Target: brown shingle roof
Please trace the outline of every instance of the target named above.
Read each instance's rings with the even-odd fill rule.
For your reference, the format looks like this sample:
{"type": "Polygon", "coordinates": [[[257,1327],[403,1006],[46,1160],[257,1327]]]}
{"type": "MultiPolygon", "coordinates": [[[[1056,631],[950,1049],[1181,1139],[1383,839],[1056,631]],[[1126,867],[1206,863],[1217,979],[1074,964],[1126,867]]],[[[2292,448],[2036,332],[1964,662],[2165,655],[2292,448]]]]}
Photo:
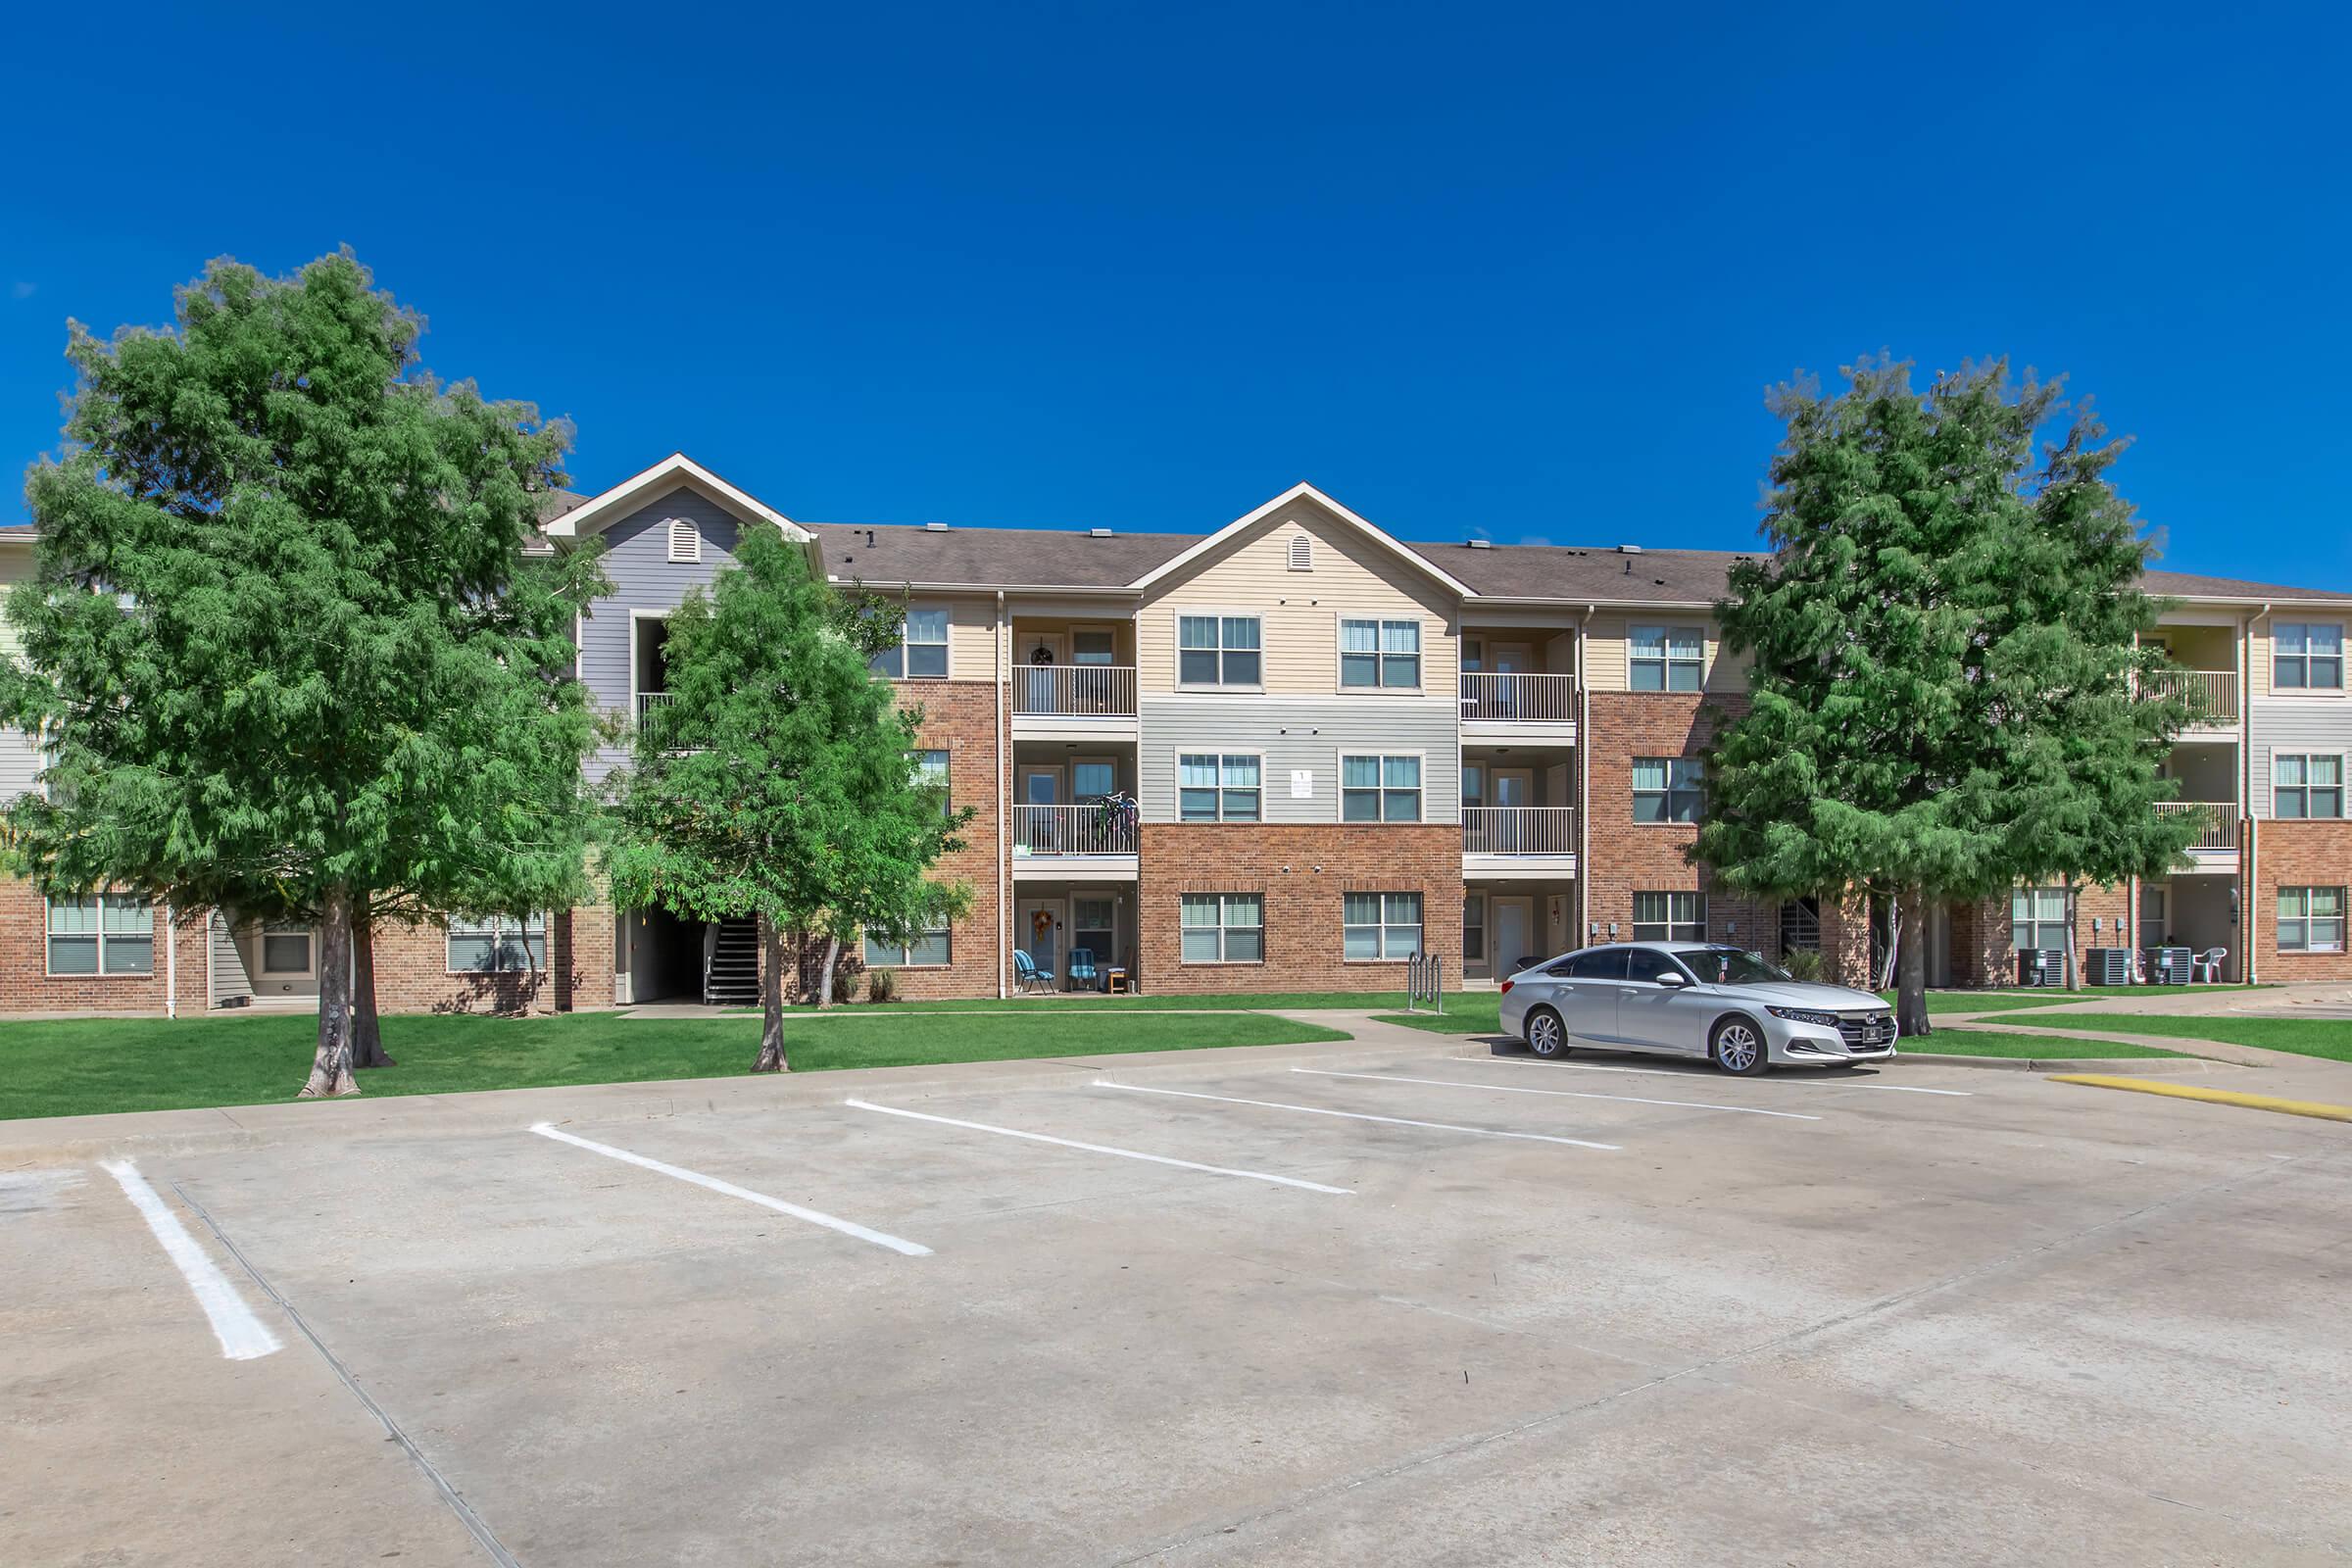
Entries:
{"type": "Polygon", "coordinates": [[[1580,602],[1708,603],[1724,594],[1731,563],[1745,558],[1740,553],[1664,549],[1627,553],[1611,548],[1495,545],[1485,548],[1424,544],[1415,548],[1482,595],[1505,598],[1538,598],[1580,602]]]}
{"type": "Polygon", "coordinates": [[[905,582],[992,586],[1116,588],[1125,586],[1198,542],[1200,535],[1118,533],[1101,539],[1080,531],[952,527],[939,532],[914,525],[808,524],[822,542],[826,573],[845,581],[856,580],[878,586],[905,582]]]}

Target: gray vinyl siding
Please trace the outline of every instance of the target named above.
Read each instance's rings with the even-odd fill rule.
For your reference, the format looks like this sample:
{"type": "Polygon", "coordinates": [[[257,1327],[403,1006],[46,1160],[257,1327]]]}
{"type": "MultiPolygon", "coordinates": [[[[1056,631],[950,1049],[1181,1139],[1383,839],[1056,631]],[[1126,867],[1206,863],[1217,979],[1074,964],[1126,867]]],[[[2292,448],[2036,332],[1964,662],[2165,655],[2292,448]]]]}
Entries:
{"type": "Polygon", "coordinates": [[[209,940],[211,960],[210,999],[212,1004],[218,1006],[236,999],[252,997],[254,989],[246,966],[245,957],[228,919],[217,909],[209,918],[209,940]]]}
{"type": "Polygon", "coordinates": [[[2272,759],[2277,753],[2299,754],[2322,753],[2352,754],[2352,699],[2259,700],[2251,705],[2250,814],[2260,819],[2272,816],[2274,804],[2272,759]]]}
{"type": "Polygon", "coordinates": [[[24,731],[0,725],[0,805],[34,791],[41,760],[40,749],[24,731]]]}
{"type": "Polygon", "coordinates": [[[1332,823],[1340,820],[1338,759],[1341,755],[1423,754],[1424,822],[1448,823],[1459,821],[1458,724],[1455,701],[1367,698],[1310,702],[1243,698],[1180,696],[1142,699],[1138,802],[1143,821],[1177,821],[1177,758],[1187,753],[1251,753],[1262,757],[1263,820],[1273,823],[1332,823]],[[1295,768],[1312,771],[1313,796],[1305,801],[1292,798],[1291,775],[1295,768]]]}
{"type": "MultiPolygon", "coordinates": [[[[618,711],[630,706],[631,611],[675,609],[691,586],[707,585],[732,563],[740,526],[730,514],[691,490],[678,490],[646,505],[606,529],[603,567],[615,591],[597,602],[580,626],[580,674],[599,708],[618,711]],[[700,563],[672,563],[668,558],[667,522],[674,517],[695,522],[703,538],[700,563]]],[[[587,776],[596,782],[626,759],[624,752],[601,750],[588,763],[587,776]]]]}

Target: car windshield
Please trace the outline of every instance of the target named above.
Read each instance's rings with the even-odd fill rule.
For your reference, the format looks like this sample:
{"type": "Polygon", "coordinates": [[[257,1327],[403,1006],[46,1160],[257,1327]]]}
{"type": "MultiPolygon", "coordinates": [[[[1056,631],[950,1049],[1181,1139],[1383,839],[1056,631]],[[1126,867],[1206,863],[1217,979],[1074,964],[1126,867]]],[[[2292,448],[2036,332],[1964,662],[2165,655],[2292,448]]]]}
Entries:
{"type": "Polygon", "coordinates": [[[1788,972],[1766,959],[1758,953],[1726,948],[1676,949],[1673,956],[1690,968],[1703,984],[1736,985],[1787,981],[1792,978],[1788,972]]]}

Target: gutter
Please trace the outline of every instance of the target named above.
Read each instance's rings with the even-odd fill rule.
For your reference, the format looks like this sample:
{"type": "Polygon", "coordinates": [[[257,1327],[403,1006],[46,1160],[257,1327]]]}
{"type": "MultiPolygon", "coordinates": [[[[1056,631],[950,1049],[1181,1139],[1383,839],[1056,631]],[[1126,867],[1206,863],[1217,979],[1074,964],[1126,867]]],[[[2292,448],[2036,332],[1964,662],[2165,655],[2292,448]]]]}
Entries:
{"type": "Polygon", "coordinates": [[[1009,636],[1005,589],[996,591],[996,623],[992,629],[992,658],[995,692],[996,728],[994,741],[997,805],[997,884],[1000,932],[995,959],[997,1000],[1005,1000],[1007,993],[1005,973],[1009,957],[1010,911],[1008,902],[1008,843],[1010,781],[1006,751],[1005,690],[1009,679],[1008,663],[1009,636]]]}
{"type": "Polygon", "coordinates": [[[1591,933],[1590,899],[1590,695],[1588,668],[1589,626],[1595,607],[1589,605],[1576,630],[1578,723],[1577,762],[1578,784],[1577,853],[1578,862],[1576,909],[1576,929],[1569,933],[1571,950],[1586,946],[1591,933]]]}

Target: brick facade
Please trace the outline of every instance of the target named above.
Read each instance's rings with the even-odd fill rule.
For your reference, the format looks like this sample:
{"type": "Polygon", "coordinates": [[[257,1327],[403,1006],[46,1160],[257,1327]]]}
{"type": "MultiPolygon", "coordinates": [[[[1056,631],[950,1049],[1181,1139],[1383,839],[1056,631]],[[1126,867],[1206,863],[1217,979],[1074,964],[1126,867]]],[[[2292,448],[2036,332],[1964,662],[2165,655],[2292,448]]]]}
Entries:
{"type": "Polygon", "coordinates": [[[2252,896],[2245,900],[2237,926],[2240,933],[2250,935],[2256,977],[2265,983],[2352,980],[2352,955],[2279,951],[2278,898],[2280,887],[2345,888],[2352,883],[2352,820],[2264,820],[2257,824],[2252,896]]]}
{"type": "Polygon", "coordinates": [[[1347,961],[1343,946],[1344,892],[1418,893],[1422,899],[1424,951],[1441,956],[1449,985],[1459,976],[1463,889],[1460,829],[1455,825],[1283,825],[1145,823],[1140,829],[1138,969],[1147,992],[1197,994],[1270,991],[1385,991],[1404,988],[1402,961],[1347,961]],[[1255,893],[1264,897],[1265,956],[1261,963],[1219,965],[1186,964],[1181,956],[1181,898],[1188,893],[1255,893]]]}
{"type": "Polygon", "coordinates": [[[167,987],[175,969],[179,1010],[200,1013],[207,1008],[208,914],[204,911],[180,911],[175,917],[168,944],[164,909],[154,909],[153,973],[141,975],[48,975],[48,905],[31,883],[12,878],[0,880],[0,1013],[142,1011],[160,1013],[167,1011],[167,987]]]}
{"type": "MultiPolygon", "coordinates": [[[[1010,964],[1002,940],[999,867],[1008,853],[1003,829],[1001,782],[1006,775],[1008,752],[998,683],[991,681],[923,681],[899,683],[901,704],[921,708],[920,747],[949,751],[950,804],[956,808],[972,807],[976,813],[960,832],[966,847],[940,859],[933,873],[938,880],[967,884],[972,895],[968,912],[952,926],[948,966],[896,969],[897,995],[907,1000],[997,996],[999,968],[1010,964]]],[[[845,951],[844,959],[858,976],[857,997],[866,996],[861,953],[845,951]]]]}

